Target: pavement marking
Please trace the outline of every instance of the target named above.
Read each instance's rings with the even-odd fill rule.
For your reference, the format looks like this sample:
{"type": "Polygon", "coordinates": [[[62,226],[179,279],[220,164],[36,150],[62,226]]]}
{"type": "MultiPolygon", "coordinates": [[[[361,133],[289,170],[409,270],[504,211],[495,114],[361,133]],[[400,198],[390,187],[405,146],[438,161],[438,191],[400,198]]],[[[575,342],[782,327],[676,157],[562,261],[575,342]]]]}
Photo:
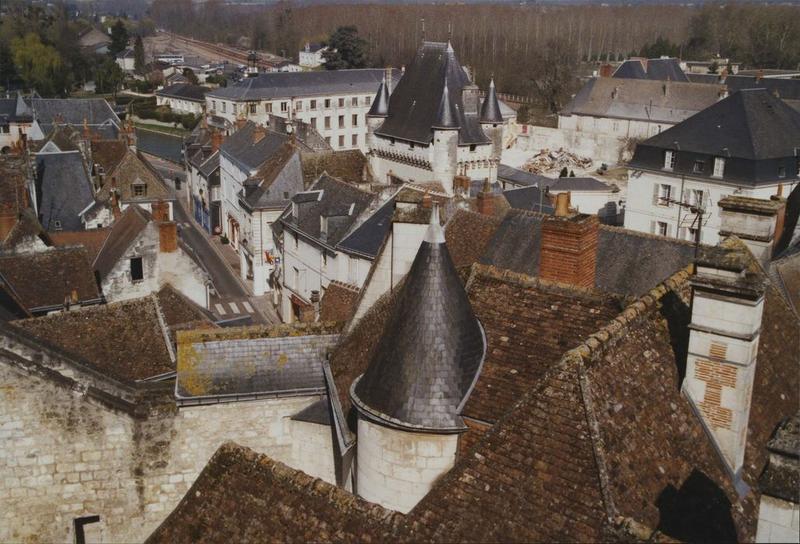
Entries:
{"type": "Polygon", "coordinates": [[[221,304],[215,304],[215,307],[219,315],[223,316],[227,313],[223,305],[221,304]]]}
{"type": "Polygon", "coordinates": [[[242,304],[247,312],[252,314],[254,311],[253,307],[251,306],[249,302],[245,301],[243,301],[242,304]]]}
{"type": "Polygon", "coordinates": [[[239,309],[235,302],[229,302],[228,304],[233,314],[240,314],[239,309]]]}

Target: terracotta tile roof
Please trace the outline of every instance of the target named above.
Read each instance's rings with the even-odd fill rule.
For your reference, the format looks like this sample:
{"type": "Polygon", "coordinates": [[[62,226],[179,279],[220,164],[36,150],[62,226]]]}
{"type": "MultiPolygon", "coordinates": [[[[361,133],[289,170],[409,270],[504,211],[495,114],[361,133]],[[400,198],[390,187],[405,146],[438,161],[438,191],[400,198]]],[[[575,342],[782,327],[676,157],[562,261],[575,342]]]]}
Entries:
{"type": "Polygon", "coordinates": [[[87,250],[87,255],[91,263],[94,262],[111,230],[110,228],[104,228],[100,229],[93,229],[81,231],[57,231],[48,234],[50,238],[56,247],[82,246],[87,250]]]}
{"type": "Polygon", "coordinates": [[[174,371],[176,367],[171,348],[167,343],[167,331],[160,316],[156,298],[151,296],[112,304],[84,308],[78,311],[57,313],[42,317],[15,322],[14,324],[26,330],[35,336],[87,361],[100,371],[114,378],[125,381],[135,381],[174,371]]]}
{"type": "Polygon", "coordinates": [[[462,209],[458,209],[447,223],[445,227],[445,234],[448,248],[454,263],[458,267],[469,266],[476,262],[484,252],[487,244],[502,221],[497,217],[484,215],[462,209]]]}
{"type": "Polygon", "coordinates": [[[199,323],[204,322],[210,325],[214,320],[214,316],[207,310],[199,306],[187,298],[169,284],[165,284],[156,294],[157,299],[167,326],[171,328],[188,323],[199,323]]]}
{"type": "Polygon", "coordinates": [[[302,155],[302,167],[304,183],[307,188],[321,175],[327,171],[328,175],[349,183],[364,183],[364,171],[367,166],[367,159],[360,150],[347,150],[322,153],[311,153],[302,155]]]}
{"type": "Polygon", "coordinates": [[[86,249],[79,247],[54,249],[30,254],[8,255],[0,257],[0,271],[28,309],[43,308],[63,305],[65,299],[71,296],[73,290],[77,291],[79,301],[90,301],[100,299],[100,294],[86,249]]]}
{"type": "Polygon", "coordinates": [[[148,539],[146,543],[261,542],[383,542],[394,533],[394,527],[402,522],[402,516],[360,499],[341,489],[236,444],[226,442],[213,456],[184,498],[172,513],[148,539]]]}
{"type": "Polygon", "coordinates": [[[122,140],[96,140],[91,142],[92,161],[102,167],[105,173],[110,174],[117,167],[124,157],[128,148],[126,142],[122,140]]]}
{"type": "Polygon", "coordinates": [[[360,291],[356,286],[334,280],[330,282],[320,302],[320,321],[348,322],[354,314],[358,297],[360,291]]]}
{"type": "Polygon", "coordinates": [[[92,263],[101,280],[110,272],[131,244],[139,235],[151,219],[151,214],[137,205],[130,205],[114,223],[102,247],[92,263]]]}
{"type": "Polygon", "coordinates": [[[0,206],[4,210],[12,210],[18,212],[27,207],[26,196],[26,187],[27,183],[26,172],[28,169],[25,158],[13,155],[0,155],[0,206]]]}

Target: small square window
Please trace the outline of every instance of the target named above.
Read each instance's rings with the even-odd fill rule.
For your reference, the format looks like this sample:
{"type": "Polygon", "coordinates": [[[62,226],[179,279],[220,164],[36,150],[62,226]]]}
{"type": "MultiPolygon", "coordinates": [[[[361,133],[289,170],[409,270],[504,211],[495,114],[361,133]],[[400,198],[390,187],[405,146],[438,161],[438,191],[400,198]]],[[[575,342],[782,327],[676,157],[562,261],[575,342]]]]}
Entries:
{"type": "Polygon", "coordinates": [[[715,157],[714,161],[714,165],[713,176],[716,177],[723,177],[724,173],[725,163],[725,159],[721,157],[715,157]]]}
{"type": "Polygon", "coordinates": [[[317,101],[315,100],[310,100],[310,110],[316,110],[317,106],[317,101]]]}
{"type": "Polygon", "coordinates": [[[249,106],[249,110],[251,114],[256,114],[257,112],[257,104],[250,104],[249,106]]]}
{"type": "Polygon", "coordinates": [[[296,103],[295,107],[297,111],[303,111],[303,102],[299,100],[296,103]]]}
{"type": "Polygon", "coordinates": [[[331,127],[331,118],[328,116],[326,116],[325,119],[324,128],[326,129],[330,129],[331,127]]]}
{"type": "Polygon", "coordinates": [[[338,115],[338,128],[344,128],[345,124],[345,119],[344,115],[340,115],[339,117],[338,115]]]}
{"type": "Polygon", "coordinates": [[[280,104],[280,108],[281,112],[285,112],[288,111],[288,102],[284,101],[283,100],[280,104]]]}
{"type": "Polygon", "coordinates": [[[475,152],[476,150],[476,146],[477,145],[473,144],[469,146],[469,151],[471,152],[475,152]]]}
{"type": "Polygon", "coordinates": [[[130,267],[131,279],[135,282],[144,280],[143,271],[143,261],[142,257],[136,257],[130,259],[130,267]]]}
{"type": "Polygon", "coordinates": [[[137,197],[141,197],[146,196],[147,192],[147,188],[146,184],[140,183],[132,185],[133,192],[133,196],[137,197]]]}
{"type": "Polygon", "coordinates": [[[357,106],[358,104],[358,98],[356,97],[352,97],[351,102],[351,106],[357,106]]]}
{"type": "Polygon", "coordinates": [[[668,224],[665,222],[657,222],[657,234],[661,235],[662,236],[667,236],[668,232],[668,224]]]}
{"type": "Polygon", "coordinates": [[[353,114],[352,117],[352,125],[353,127],[357,127],[358,125],[358,116],[357,114],[353,114]]]}
{"type": "Polygon", "coordinates": [[[694,163],[693,168],[693,173],[699,174],[703,174],[705,166],[705,162],[700,160],[696,160],[694,163]]]}
{"type": "Polygon", "coordinates": [[[62,226],[60,221],[56,220],[53,223],[55,230],[62,230],[62,226]]]}

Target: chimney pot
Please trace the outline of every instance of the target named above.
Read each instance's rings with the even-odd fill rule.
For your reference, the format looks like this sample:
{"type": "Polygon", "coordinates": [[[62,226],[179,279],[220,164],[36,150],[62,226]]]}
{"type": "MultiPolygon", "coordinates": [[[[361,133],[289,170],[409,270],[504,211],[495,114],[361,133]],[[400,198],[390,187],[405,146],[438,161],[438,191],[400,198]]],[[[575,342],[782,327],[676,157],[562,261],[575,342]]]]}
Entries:
{"type": "Polygon", "coordinates": [[[556,206],[555,215],[558,217],[565,217],[569,215],[570,196],[570,192],[564,192],[556,195],[556,206]]]}

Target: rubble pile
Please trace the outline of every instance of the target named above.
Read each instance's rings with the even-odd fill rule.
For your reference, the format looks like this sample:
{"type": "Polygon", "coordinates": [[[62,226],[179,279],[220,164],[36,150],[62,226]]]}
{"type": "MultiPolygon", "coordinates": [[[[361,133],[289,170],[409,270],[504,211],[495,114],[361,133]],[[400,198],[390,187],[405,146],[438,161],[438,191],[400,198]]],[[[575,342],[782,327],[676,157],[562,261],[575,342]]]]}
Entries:
{"type": "Polygon", "coordinates": [[[586,169],[591,167],[592,163],[592,159],[574,154],[562,148],[552,151],[548,149],[543,149],[531,158],[523,165],[523,169],[529,172],[537,174],[542,174],[555,171],[559,171],[565,167],[569,170],[574,169],[586,169]]]}

